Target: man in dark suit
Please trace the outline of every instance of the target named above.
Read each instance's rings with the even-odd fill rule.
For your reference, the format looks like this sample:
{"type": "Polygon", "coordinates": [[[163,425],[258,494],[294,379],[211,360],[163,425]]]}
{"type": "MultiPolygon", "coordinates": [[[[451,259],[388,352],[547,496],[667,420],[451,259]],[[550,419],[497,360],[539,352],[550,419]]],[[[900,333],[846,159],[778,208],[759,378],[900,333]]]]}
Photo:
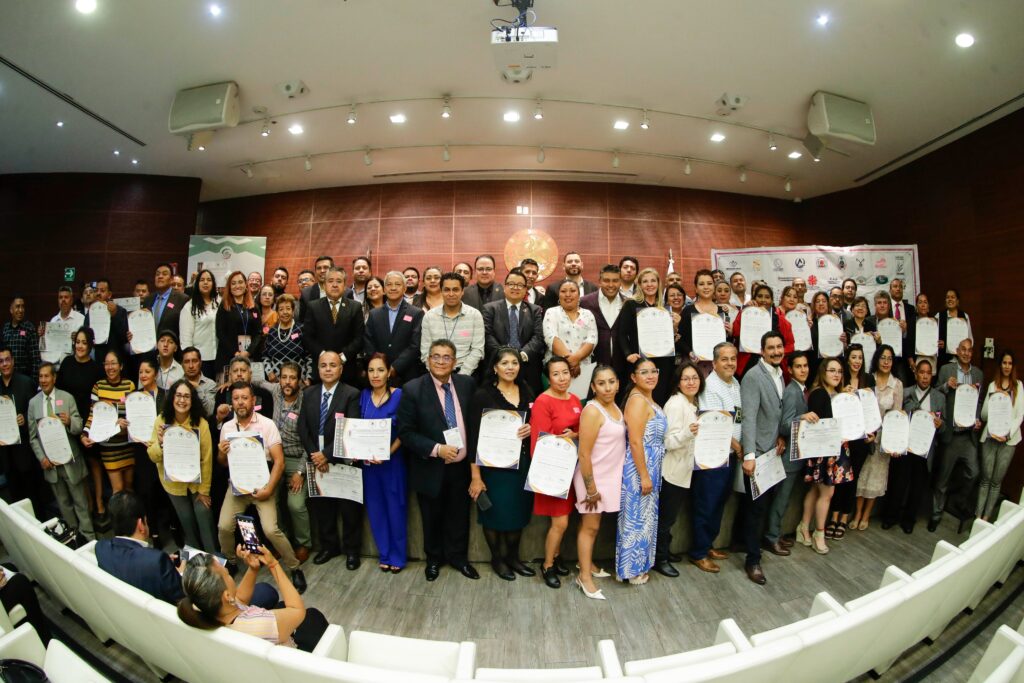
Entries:
{"type": "MultiPolygon", "coordinates": [[[[584,279],[582,275],[583,266],[581,257],[578,252],[570,251],[563,256],[564,279],[575,281],[581,288],[581,297],[598,290],[597,285],[584,279]]],[[[547,289],[542,306],[545,310],[558,305],[558,287],[554,285],[547,289]]]]}
{"type": "Polygon", "coordinates": [[[172,269],[169,263],[162,263],[157,266],[154,277],[154,291],[142,301],[142,307],[151,311],[154,318],[156,334],[159,336],[163,331],[170,330],[179,336],[179,323],[180,315],[185,305],[189,300],[185,294],[172,289],[172,269]]]}
{"type": "Polygon", "coordinates": [[[491,302],[500,301],[502,294],[502,287],[495,280],[495,262],[493,257],[485,254],[477,257],[474,264],[478,276],[475,284],[467,285],[463,297],[463,303],[483,312],[484,306],[491,302]]]}
{"type": "Polygon", "coordinates": [[[0,464],[7,479],[5,500],[30,499],[37,517],[48,518],[45,507],[52,499],[50,488],[45,483],[41,468],[30,447],[30,434],[27,419],[29,403],[36,392],[37,381],[25,375],[15,371],[14,357],[11,348],[0,346],[0,395],[14,402],[19,434],[19,443],[0,446],[0,464]]]}
{"type": "Polygon", "coordinates": [[[307,288],[300,288],[300,298],[304,308],[308,308],[308,305],[317,300],[324,297],[326,293],[325,287],[326,275],[330,268],[334,267],[334,262],[332,257],[324,255],[316,259],[314,267],[317,283],[307,288]]]}
{"type": "Polygon", "coordinates": [[[520,261],[519,266],[527,280],[527,294],[524,300],[531,304],[541,306],[543,311],[543,299],[546,289],[542,286],[536,285],[539,275],[539,264],[535,259],[529,258],[525,258],[520,261]]]}
{"type": "Polygon", "coordinates": [[[493,366],[494,355],[498,348],[508,346],[519,350],[521,365],[520,376],[537,396],[542,391],[541,378],[541,366],[546,349],[543,334],[541,308],[524,301],[527,285],[526,278],[520,268],[513,268],[505,278],[504,298],[485,304],[482,312],[485,326],[485,351],[484,376],[488,377],[493,366]]]}
{"type": "MultiPolygon", "coordinates": [[[[620,378],[628,377],[627,362],[620,346],[614,343],[618,333],[619,314],[624,301],[621,291],[619,267],[613,264],[606,264],[601,270],[599,282],[600,290],[583,296],[580,301],[580,307],[590,311],[594,316],[598,330],[598,342],[594,350],[595,358],[598,363],[612,366],[620,378]]],[[[625,386],[626,382],[620,382],[625,386]]]]}
{"type": "Polygon", "coordinates": [[[424,549],[427,561],[425,571],[426,581],[434,581],[438,577],[441,563],[447,561],[469,579],[479,579],[479,574],[468,562],[470,470],[466,446],[466,411],[470,409],[475,384],[469,376],[454,373],[456,350],[453,342],[442,338],[432,342],[428,352],[428,373],[404,385],[398,412],[399,435],[409,457],[409,487],[417,493],[423,527],[424,549]]]}
{"type": "Polygon", "coordinates": [[[892,317],[900,324],[903,334],[903,342],[902,354],[898,357],[902,362],[894,364],[893,372],[906,388],[913,384],[913,362],[916,340],[916,327],[917,315],[915,306],[904,298],[904,281],[900,278],[894,278],[890,284],[889,291],[892,302],[892,317]]]}
{"type": "Polygon", "coordinates": [[[806,466],[803,460],[791,461],[789,456],[792,446],[791,442],[792,422],[800,420],[816,422],[819,417],[808,411],[807,401],[809,374],[809,351],[795,351],[787,357],[791,378],[783,393],[781,417],[779,423],[779,437],[789,446],[783,453],[783,463],[787,478],[779,483],[773,493],[772,501],[767,513],[767,522],[764,540],[766,549],[776,555],[790,555],[793,541],[782,536],[782,522],[794,487],[798,479],[802,479],[806,466]]]}
{"type": "Polygon", "coordinates": [[[833,314],[839,317],[843,324],[844,330],[853,325],[853,317],[851,313],[844,303],[844,296],[843,289],[839,287],[833,287],[828,291],[830,309],[833,314]]]}
{"type": "MultiPolygon", "coordinates": [[[[300,440],[312,463],[322,471],[326,471],[331,463],[359,464],[335,455],[334,448],[336,417],[341,414],[348,418],[360,418],[359,392],[354,388],[339,381],[343,371],[343,363],[338,353],[328,350],[319,357],[318,368],[320,383],[310,387],[304,391],[298,426],[300,440]]],[[[320,551],[314,558],[314,564],[324,564],[344,551],[347,557],[347,569],[354,570],[360,566],[360,558],[363,506],[352,500],[324,497],[309,498],[309,505],[314,517],[320,541],[320,551]],[[344,546],[338,537],[337,520],[339,510],[342,518],[344,546]]]]}
{"type": "Polygon", "coordinates": [[[390,271],[384,279],[385,304],[372,311],[367,319],[364,334],[364,351],[367,358],[378,352],[384,353],[389,359],[394,375],[394,383],[399,386],[424,373],[423,365],[419,357],[423,311],[409,304],[405,299],[406,281],[403,275],[396,271],[390,271]]]}
{"type": "Polygon", "coordinates": [[[328,350],[338,352],[345,367],[343,379],[353,385],[358,377],[358,354],[362,350],[364,333],[364,321],[361,305],[342,296],[345,282],[345,270],[333,266],[328,271],[325,282],[327,296],[313,301],[307,309],[303,326],[303,343],[315,363],[322,352],[328,350]]]}
{"type": "Polygon", "coordinates": [[[344,296],[349,299],[362,303],[364,302],[365,298],[366,285],[373,275],[372,270],[372,264],[369,257],[365,256],[359,256],[352,260],[353,280],[353,284],[344,291],[344,296]]]}
{"type": "MultiPolygon", "coordinates": [[[[126,310],[114,302],[109,279],[103,277],[96,280],[96,296],[98,301],[105,303],[110,314],[110,324],[107,342],[95,345],[95,355],[97,359],[104,358],[108,349],[113,348],[122,353],[127,340],[128,324],[126,310]]],[[[90,318],[88,310],[85,315],[85,326],[90,326],[90,318]]]]}

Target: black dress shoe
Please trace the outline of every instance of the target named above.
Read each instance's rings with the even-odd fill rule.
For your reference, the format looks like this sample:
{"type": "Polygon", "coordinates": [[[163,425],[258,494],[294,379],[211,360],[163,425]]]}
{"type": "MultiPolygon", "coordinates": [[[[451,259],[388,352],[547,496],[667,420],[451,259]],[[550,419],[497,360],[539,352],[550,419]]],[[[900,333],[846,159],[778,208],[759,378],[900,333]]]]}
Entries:
{"type": "Polygon", "coordinates": [[[671,553],[671,551],[668,555],[669,562],[681,562],[684,558],[683,554],[677,553],[671,553]]]}
{"type": "Polygon", "coordinates": [[[352,554],[347,555],[346,568],[349,570],[355,570],[359,568],[361,564],[361,561],[358,555],[352,554]]]}
{"type": "Polygon", "coordinates": [[[476,569],[470,564],[468,563],[456,567],[463,576],[467,578],[476,580],[480,578],[480,576],[476,569]]]}
{"type": "Polygon", "coordinates": [[[560,556],[555,556],[553,566],[558,576],[570,576],[570,571],[562,562],[560,556]]]}
{"type": "Polygon", "coordinates": [[[759,585],[766,585],[766,578],[760,565],[756,564],[754,565],[746,566],[745,570],[748,577],[751,581],[759,585]]]}
{"type": "Polygon", "coordinates": [[[507,581],[511,581],[515,580],[515,575],[505,561],[499,558],[496,558],[491,560],[492,569],[497,576],[503,580],[507,581]]]}
{"type": "Polygon", "coordinates": [[[326,563],[335,557],[340,556],[340,551],[328,550],[322,550],[315,556],[313,561],[315,565],[321,565],[326,563]]]}
{"type": "Polygon", "coordinates": [[[302,570],[298,568],[292,571],[291,580],[293,585],[299,594],[304,593],[307,587],[307,583],[302,570]]]}
{"type": "Polygon", "coordinates": [[[439,564],[435,563],[428,563],[425,568],[425,576],[427,581],[430,582],[435,581],[438,577],[440,568],[439,564]]]}
{"type": "Polygon", "coordinates": [[[912,524],[904,524],[906,525],[901,525],[901,527],[902,531],[906,534],[912,534],[914,529],[914,525],[912,524]]]}
{"type": "Polygon", "coordinates": [[[519,558],[506,560],[506,562],[513,572],[524,577],[534,577],[537,573],[521,560],[519,558]]]}
{"type": "Polygon", "coordinates": [[[935,532],[939,525],[941,520],[941,517],[935,518],[930,519],[928,523],[927,528],[929,532],[935,532]]]}
{"type": "Polygon", "coordinates": [[[896,525],[896,523],[891,521],[883,521],[881,525],[882,530],[887,530],[891,528],[896,525]]]}
{"type": "Polygon", "coordinates": [[[553,565],[547,568],[542,568],[542,573],[543,579],[546,585],[551,588],[556,589],[560,588],[561,584],[560,580],[559,580],[556,567],[553,565]]]}
{"type": "Polygon", "coordinates": [[[679,576],[678,570],[667,560],[654,563],[653,570],[667,577],[674,578],[679,576]]]}

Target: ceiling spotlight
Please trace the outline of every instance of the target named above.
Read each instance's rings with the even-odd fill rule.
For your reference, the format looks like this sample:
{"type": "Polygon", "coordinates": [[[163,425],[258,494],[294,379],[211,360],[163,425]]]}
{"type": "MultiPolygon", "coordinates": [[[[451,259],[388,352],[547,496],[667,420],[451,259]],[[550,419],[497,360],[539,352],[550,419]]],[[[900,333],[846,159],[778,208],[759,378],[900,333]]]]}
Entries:
{"type": "Polygon", "coordinates": [[[446,162],[450,161],[451,157],[448,144],[444,144],[442,155],[442,161],[446,162]]]}
{"type": "Polygon", "coordinates": [[[745,168],[744,167],[740,167],[739,181],[744,184],[747,180],[747,173],[745,168]]]}
{"type": "Polygon", "coordinates": [[[268,137],[271,132],[269,124],[269,119],[265,120],[261,129],[261,133],[260,133],[262,137],[268,137]]]}
{"type": "Polygon", "coordinates": [[[58,121],[57,120],[56,125],[58,128],[62,128],[64,125],[63,121],[58,121]]]}
{"type": "Polygon", "coordinates": [[[955,37],[955,41],[956,45],[962,48],[967,48],[971,47],[975,43],[975,39],[972,34],[964,32],[959,34],[955,37]]]}
{"type": "Polygon", "coordinates": [[[304,165],[305,171],[309,172],[313,168],[310,156],[308,154],[305,159],[304,165]]]}
{"type": "Polygon", "coordinates": [[[112,151],[114,156],[118,156],[120,155],[120,151],[116,149],[112,151]]]}
{"type": "Polygon", "coordinates": [[[448,96],[444,96],[444,103],[441,114],[442,118],[447,119],[451,118],[452,112],[450,105],[450,100],[448,96]]]}
{"type": "Polygon", "coordinates": [[[829,14],[822,14],[818,15],[816,19],[816,23],[820,26],[824,27],[829,23],[830,19],[829,14]]]}
{"type": "Polygon", "coordinates": [[[97,6],[97,0],[76,0],[75,5],[75,9],[82,14],[90,14],[96,10],[97,6]]]}
{"type": "Polygon", "coordinates": [[[821,158],[817,156],[812,156],[814,162],[817,163],[821,161],[821,158]]]}
{"type": "Polygon", "coordinates": [[[222,13],[222,9],[219,4],[214,3],[209,5],[208,10],[211,16],[215,17],[219,17],[222,13]]]}
{"type": "Polygon", "coordinates": [[[717,143],[724,141],[727,137],[725,135],[719,132],[715,132],[709,137],[710,141],[717,143]]]}
{"type": "Polygon", "coordinates": [[[356,107],[352,106],[349,112],[347,117],[346,122],[351,125],[355,124],[357,119],[356,114],[355,108],[356,107]]]}
{"type": "Polygon", "coordinates": [[[304,131],[303,127],[298,123],[293,123],[288,129],[289,132],[294,135],[301,135],[304,131]]]}
{"type": "Polygon", "coordinates": [[[625,120],[620,119],[615,121],[613,125],[614,129],[619,130],[625,130],[629,128],[629,122],[625,120]]]}
{"type": "Polygon", "coordinates": [[[537,163],[544,163],[546,157],[544,148],[545,147],[541,146],[538,152],[537,157],[537,163]]]}
{"type": "Polygon", "coordinates": [[[253,175],[252,164],[247,164],[241,168],[242,172],[246,175],[247,178],[252,179],[254,174],[253,175]]]}
{"type": "Polygon", "coordinates": [[[390,121],[394,124],[402,124],[406,122],[406,115],[400,113],[389,116],[390,121]]]}
{"type": "Polygon", "coordinates": [[[792,191],[792,185],[791,181],[789,177],[786,177],[785,181],[784,188],[787,193],[792,191]]]}
{"type": "Polygon", "coordinates": [[[520,121],[520,114],[516,111],[508,111],[504,113],[503,118],[504,121],[513,123],[520,121]]]}
{"type": "Polygon", "coordinates": [[[204,145],[200,145],[197,147],[198,151],[206,151],[206,147],[204,145]]]}
{"type": "Polygon", "coordinates": [[[691,164],[689,160],[690,159],[686,159],[684,167],[684,174],[688,176],[691,175],[692,171],[691,164]]]}
{"type": "Polygon", "coordinates": [[[641,129],[646,130],[650,129],[650,125],[648,113],[646,109],[643,109],[643,115],[642,120],[640,125],[641,129]]]}
{"type": "Polygon", "coordinates": [[[798,151],[795,150],[790,152],[787,156],[791,159],[798,159],[802,157],[802,153],[798,151]]]}
{"type": "Polygon", "coordinates": [[[133,158],[131,161],[131,164],[137,166],[139,163],[138,159],[133,158]]]}
{"type": "Polygon", "coordinates": [[[619,168],[620,164],[620,160],[617,151],[613,156],[612,163],[612,167],[615,168],[619,168]]]}
{"type": "Polygon", "coordinates": [[[544,118],[541,102],[538,98],[533,115],[534,120],[542,120],[544,118]]]}
{"type": "Polygon", "coordinates": [[[768,139],[769,151],[775,151],[779,148],[772,134],[769,134],[768,139]]]}
{"type": "Polygon", "coordinates": [[[363,161],[365,166],[371,166],[373,162],[371,154],[371,151],[367,148],[364,154],[363,161]]]}

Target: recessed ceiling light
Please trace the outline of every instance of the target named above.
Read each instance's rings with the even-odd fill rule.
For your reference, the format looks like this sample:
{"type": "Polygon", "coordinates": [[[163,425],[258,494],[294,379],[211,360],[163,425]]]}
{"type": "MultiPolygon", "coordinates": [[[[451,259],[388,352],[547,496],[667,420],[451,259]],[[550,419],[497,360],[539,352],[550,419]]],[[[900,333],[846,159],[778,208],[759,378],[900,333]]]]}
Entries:
{"type": "Polygon", "coordinates": [[[443,119],[449,119],[452,115],[452,111],[450,105],[450,99],[447,97],[445,97],[441,115],[443,119]]]}
{"type": "Polygon", "coordinates": [[[313,167],[312,164],[310,156],[307,155],[304,162],[304,168],[307,172],[311,171],[313,167]]]}
{"type": "Polygon", "coordinates": [[[449,149],[449,145],[445,144],[443,150],[442,156],[442,160],[446,162],[450,161],[451,157],[449,149]]]}
{"type": "Polygon", "coordinates": [[[503,116],[503,120],[506,122],[518,122],[520,119],[520,115],[518,111],[506,111],[503,116]]]}
{"type": "Polygon", "coordinates": [[[303,127],[297,123],[293,123],[288,129],[289,132],[294,135],[301,135],[304,131],[303,127]]]}
{"type": "Polygon", "coordinates": [[[710,141],[718,143],[724,141],[727,137],[723,134],[718,132],[714,132],[710,137],[710,141]]]}
{"type": "Polygon", "coordinates": [[[357,119],[356,111],[354,106],[352,106],[346,119],[347,123],[351,125],[356,123],[357,119]]]}
{"type": "Polygon", "coordinates": [[[371,166],[373,162],[370,149],[366,149],[363,160],[365,166],[371,166]]]}
{"type": "Polygon", "coordinates": [[[966,48],[970,47],[974,44],[975,40],[972,34],[964,32],[966,33],[961,33],[956,36],[955,41],[956,45],[962,48],[966,48]]]}
{"type": "Polygon", "coordinates": [[[271,131],[269,124],[266,120],[261,129],[261,133],[260,133],[262,137],[267,137],[270,135],[271,131]]]}
{"type": "Polygon", "coordinates": [[[533,113],[534,120],[542,120],[544,117],[541,102],[538,98],[535,109],[533,113]]]}
{"type": "Polygon", "coordinates": [[[57,120],[56,125],[58,128],[62,128],[64,125],[63,121],[58,121],[57,120]]]}
{"type": "Polygon", "coordinates": [[[787,155],[791,159],[798,159],[802,157],[802,153],[798,151],[794,150],[787,155]]]}
{"type": "Polygon", "coordinates": [[[85,14],[90,14],[96,10],[97,6],[97,0],[76,0],[75,7],[78,12],[85,14]]]}
{"type": "Polygon", "coordinates": [[[131,161],[131,164],[136,166],[140,163],[139,162],[138,160],[133,158],[131,161]]]}
{"type": "Polygon", "coordinates": [[[646,130],[650,129],[650,123],[648,113],[646,109],[643,112],[643,117],[640,125],[641,129],[646,130]]]}
{"type": "Polygon", "coordinates": [[[116,149],[112,151],[114,156],[118,156],[120,155],[120,151],[116,149]]]}
{"type": "Polygon", "coordinates": [[[629,122],[625,120],[616,120],[613,126],[616,130],[625,130],[629,128],[629,122]]]}
{"type": "Polygon", "coordinates": [[[830,19],[829,14],[819,14],[815,22],[820,26],[824,27],[829,23],[830,19]]]}
{"type": "Polygon", "coordinates": [[[211,16],[215,17],[219,17],[222,13],[222,9],[220,5],[213,3],[208,6],[208,10],[211,16]]]}
{"type": "Polygon", "coordinates": [[[398,114],[394,114],[389,117],[390,121],[395,124],[401,124],[406,122],[406,115],[399,113],[398,114]]]}

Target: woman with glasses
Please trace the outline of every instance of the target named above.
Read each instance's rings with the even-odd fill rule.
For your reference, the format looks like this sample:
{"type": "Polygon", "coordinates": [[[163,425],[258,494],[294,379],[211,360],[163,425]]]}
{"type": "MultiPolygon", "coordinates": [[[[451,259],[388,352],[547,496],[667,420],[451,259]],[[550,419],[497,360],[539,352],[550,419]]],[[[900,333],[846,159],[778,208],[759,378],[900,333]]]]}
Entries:
{"type": "Polygon", "coordinates": [[[210,496],[213,455],[211,434],[196,390],[188,380],[182,379],[174,383],[169,390],[154,424],[154,431],[148,450],[148,457],[159,470],[159,479],[170,500],[181,525],[186,544],[212,553],[220,550],[214,531],[214,519],[211,511],[212,501],[210,496]],[[179,427],[194,433],[198,439],[200,473],[197,481],[188,482],[170,479],[164,469],[163,458],[163,445],[166,432],[170,427],[179,427]]]}
{"type": "Polygon", "coordinates": [[[263,338],[262,355],[265,364],[266,374],[269,381],[276,382],[282,366],[286,362],[296,363],[301,369],[301,379],[306,386],[310,383],[312,376],[312,361],[304,345],[302,325],[295,318],[296,299],[291,295],[286,293],[278,296],[275,305],[277,313],[277,324],[272,327],[263,338]]]}
{"type": "Polygon", "coordinates": [[[624,412],[627,428],[627,446],[623,473],[621,503],[616,539],[616,573],[619,580],[627,580],[634,585],[644,585],[649,579],[648,573],[655,562],[658,506],[667,424],[666,415],[653,399],[653,394],[659,382],[660,369],[649,359],[641,357],[634,362],[631,377],[632,386],[627,389],[624,412]]]}
{"type": "MultiPolygon", "coordinates": [[[[866,530],[869,526],[872,509],[877,498],[885,495],[887,487],[889,474],[890,455],[881,450],[881,434],[880,430],[869,447],[870,451],[868,456],[856,478],[857,494],[855,515],[850,525],[851,529],[866,530]]],[[[877,348],[872,364],[872,374],[876,396],[882,418],[891,410],[902,410],[904,388],[902,382],[892,374],[897,362],[892,346],[884,344],[877,348]]]]}
{"type": "Polygon", "coordinates": [[[125,397],[136,389],[135,384],[130,380],[122,377],[123,363],[117,351],[110,349],[104,358],[103,365],[105,376],[94,385],[92,395],[96,398],[80,440],[87,449],[97,444],[89,435],[94,415],[94,406],[100,402],[116,407],[118,414],[118,433],[104,442],[98,444],[100,458],[110,480],[112,491],[116,492],[133,487],[134,450],[127,433],[127,421],[125,417],[125,397]]]}

